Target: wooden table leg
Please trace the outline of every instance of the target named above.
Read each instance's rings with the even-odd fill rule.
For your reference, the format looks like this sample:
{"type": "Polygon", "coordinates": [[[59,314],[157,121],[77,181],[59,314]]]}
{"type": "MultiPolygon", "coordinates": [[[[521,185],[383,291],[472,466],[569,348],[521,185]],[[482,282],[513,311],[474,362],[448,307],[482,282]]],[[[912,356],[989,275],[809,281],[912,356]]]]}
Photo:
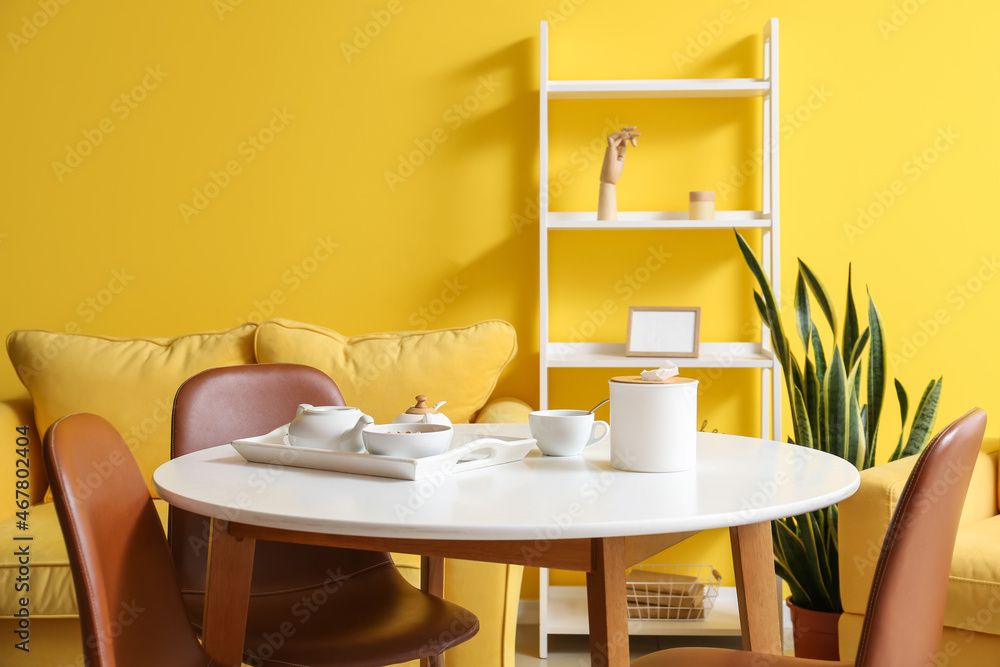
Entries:
{"type": "Polygon", "coordinates": [[[238,538],[228,534],[228,521],[212,519],[206,580],[206,592],[203,619],[203,645],[207,653],[220,665],[241,667],[250,592],[255,540],[251,538],[238,538]]]}
{"type": "Polygon", "coordinates": [[[444,593],[444,557],[421,556],[421,590],[437,597],[443,597],[444,593]]]}
{"type": "MultiPolygon", "coordinates": [[[[434,596],[443,597],[444,593],[444,557],[437,557],[421,556],[421,590],[434,596]]],[[[444,653],[436,656],[420,659],[421,667],[445,667],[445,658],[444,653]]]]}
{"type": "Polygon", "coordinates": [[[778,615],[777,601],[775,595],[776,576],[774,570],[772,540],[770,522],[731,527],[730,532],[739,606],[744,650],[781,655],[781,628],[776,622],[778,615]]]}
{"type": "Polygon", "coordinates": [[[628,667],[630,660],[629,651],[628,620],[626,602],[626,557],[625,538],[598,538],[592,540],[593,550],[593,567],[587,574],[587,588],[590,637],[591,663],[592,667],[628,667]]]}

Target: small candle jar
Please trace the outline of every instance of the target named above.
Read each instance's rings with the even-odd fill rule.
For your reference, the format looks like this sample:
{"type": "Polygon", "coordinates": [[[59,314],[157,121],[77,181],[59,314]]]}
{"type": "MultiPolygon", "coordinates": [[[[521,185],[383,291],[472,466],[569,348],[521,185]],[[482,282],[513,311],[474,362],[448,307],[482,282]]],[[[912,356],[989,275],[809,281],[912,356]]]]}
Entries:
{"type": "Polygon", "coordinates": [[[711,220],[715,219],[715,195],[714,191],[690,191],[689,215],[689,219],[694,220],[711,220]]]}

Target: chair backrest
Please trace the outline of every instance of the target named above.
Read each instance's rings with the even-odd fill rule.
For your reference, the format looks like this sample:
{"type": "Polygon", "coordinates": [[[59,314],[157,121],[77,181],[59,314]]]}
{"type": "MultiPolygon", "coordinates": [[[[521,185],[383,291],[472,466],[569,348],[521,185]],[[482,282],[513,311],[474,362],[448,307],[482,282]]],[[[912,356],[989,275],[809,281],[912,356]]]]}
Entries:
{"type": "Polygon", "coordinates": [[[78,601],[86,663],[101,667],[164,666],[203,666],[209,663],[188,622],[162,527],[140,470],[125,443],[113,426],[99,416],[80,413],[62,418],[50,427],[42,447],[58,516],[65,538],[78,601]]]}
{"type": "Polygon", "coordinates": [[[942,633],[947,585],[959,521],[975,462],[985,433],[986,413],[977,407],[948,426],[933,438],[919,458],[904,488],[889,527],[877,565],[856,661],[857,667],[909,667],[926,664],[938,651],[942,633]]]}
{"type": "MultiPolygon", "coordinates": [[[[298,404],[327,405],[344,405],[344,399],[335,382],[324,373],[312,367],[293,364],[253,364],[207,370],[190,378],[178,389],[173,408],[171,458],[247,437],[264,434],[293,420],[298,404]]],[[[370,552],[271,542],[258,540],[254,560],[252,594],[309,587],[380,564],[391,561],[385,552],[370,552]]],[[[171,507],[168,522],[169,545],[184,593],[204,593],[210,522],[204,517],[171,507]]],[[[262,484],[249,492],[266,492],[266,476],[261,477],[262,484]]]]}

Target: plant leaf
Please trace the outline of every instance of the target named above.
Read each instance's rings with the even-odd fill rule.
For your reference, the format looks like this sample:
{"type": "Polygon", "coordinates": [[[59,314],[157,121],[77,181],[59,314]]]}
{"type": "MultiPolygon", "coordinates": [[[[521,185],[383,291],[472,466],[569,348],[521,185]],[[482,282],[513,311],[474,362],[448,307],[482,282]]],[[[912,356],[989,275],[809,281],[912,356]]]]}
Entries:
{"type": "Polygon", "coordinates": [[[838,591],[834,601],[836,605],[834,612],[843,613],[842,602],[839,595],[840,590],[839,567],[839,531],[838,526],[839,514],[837,505],[832,505],[826,509],[826,514],[828,518],[829,532],[829,540],[828,551],[833,583],[831,590],[838,591]]]}
{"type": "Polygon", "coordinates": [[[758,282],[765,305],[765,311],[769,317],[765,320],[769,328],[775,355],[781,364],[785,364],[788,359],[788,346],[780,316],[780,312],[769,280],[753,251],[739,233],[734,230],[739,247],[747,265],[758,282]]]}
{"type": "Polygon", "coordinates": [[[812,360],[807,358],[804,374],[806,391],[805,396],[807,411],[812,429],[812,448],[823,450],[822,437],[822,428],[820,418],[821,392],[820,387],[821,381],[817,379],[816,372],[812,360]]]}
{"type": "Polygon", "coordinates": [[[817,377],[822,385],[822,380],[825,376],[827,368],[827,364],[817,326],[813,325],[812,330],[812,335],[814,355],[816,360],[816,369],[817,377]]]}
{"type": "Polygon", "coordinates": [[[859,327],[857,315],[852,289],[852,268],[849,263],[849,268],[847,288],[847,300],[845,310],[845,317],[842,340],[842,349],[845,355],[851,355],[851,362],[853,365],[853,352],[859,336],[859,327]]]}
{"type": "MultiPolygon", "coordinates": [[[[868,408],[867,431],[867,439],[869,447],[869,458],[873,462],[875,450],[877,446],[877,436],[885,395],[887,355],[885,347],[885,332],[883,320],[869,292],[869,323],[870,339],[867,386],[867,402],[868,408]]],[[[902,407],[905,400],[905,391],[900,402],[902,407]]],[[[897,393],[901,390],[902,385],[897,382],[897,393]]]]}
{"type": "Polygon", "coordinates": [[[847,454],[846,459],[853,464],[860,470],[863,470],[867,459],[866,437],[862,420],[861,411],[858,404],[858,394],[852,389],[850,393],[847,454]]]}
{"type": "MultiPolygon", "coordinates": [[[[822,605],[822,610],[832,608],[833,604],[830,592],[826,585],[827,578],[822,571],[820,551],[825,549],[822,544],[825,536],[816,530],[816,524],[810,515],[804,515],[796,518],[796,524],[805,552],[808,571],[808,578],[813,585],[809,587],[810,596],[815,604],[822,605]]],[[[807,577],[803,576],[800,582],[807,577]]]]}
{"type": "MultiPolygon", "coordinates": [[[[780,538],[778,524],[783,524],[787,519],[772,521],[772,538],[775,555],[775,571],[789,586],[793,603],[811,606],[811,600],[798,580],[796,573],[789,564],[787,556],[782,549],[785,541],[780,538]]],[[[791,532],[787,525],[784,525],[784,530],[791,532]]]]}
{"type": "Polygon", "coordinates": [[[852,367],[861,360],[865,348],[870,339],[870,329],[866,327],[865,329],[857,340],[850,356],[850,362],[852,367]]]}
{"type": "Polygon", "coordinates": [[[915,411],[913,421],[908,439],[901,456],[905,457],[920,453],[929,441],[936,418],[943,379],[930,381],[915,411]]]}
{"type": "Polygon", "coordinates": [[[834,337],[837,335],[837,324],[835,311],[828,293],[825,288],[809,267],[799,259],[799,268],[800,272],[804,277],[820,308],[823,312],[832,330],[834,337]]]}
{"type": "Polygon", "coordinates": [[[802,594],[803,600],[796,599],[794,591],[792,596],[794,604],[811,609],[817,609],[818,602],[823,596],[818,589],[821,584],[817,579],[810,579],[809,574],[813,567],[810,562],[804,542],[789,525],[793,521],[787,519],[771,523],[775,528],[774,536],[785,554],[787,571],[792,576],[792,580],[788,580],[791,589],[793,579],[802,594]]]}
{"type": "Polygon", "coordinates": [[[826,375],[824,386],[825,419],[826,423],[825,443],[826,451],[847,460],[846,450],[848,439],[847,435],[849,427],[848,392],[847,378],[842,356],[839,348],[835,346],[826,375]]]}
{"type": "Polygon", "coordinates": [[[766,326],[767,325],[770,329],[769,318],[766,305],[758,292],[754,291],[754,299],[759,315],[766,326]]]}
{"type": "MultiPolygon", "coordinates": [[[[828,592],[833,590],[834,577],[831,568],[831,553],[829,549],[829,541],[830,531],[825,511],[821,510],[807,514],[808,519],[812,525],[812,529],[817,538],[816,547],[819,573],[822,579],[824,589],[828,592]]],[[[830,603],[833,607],[835,595],[830,595],[830,603]]]]}
{"type": "Polygon", "coordinates": [[[804,282],[801,272],[797,275],[794,304],[796,316],[796,324],[799,335],[804,347],[806,358],[808,356],[812,324],[808,291],[804,282]]]}
{"type": "Polygon", "coordinates": [[[808,413],[807,405],[798,386],[792,388],[794,393],[793,400],[793,409],[795,420],[796,441],[799,445],[811,448],[814,448],[812,433],[812,428],[808,413]]]}
{"type": "Polygon", "coordinates": [[[905,429],[908,413],[908,399],[907,394],[903,386],[898,379],[894,379],[894,383],[900,408],[901,420],[901,427],[905,429]]]}

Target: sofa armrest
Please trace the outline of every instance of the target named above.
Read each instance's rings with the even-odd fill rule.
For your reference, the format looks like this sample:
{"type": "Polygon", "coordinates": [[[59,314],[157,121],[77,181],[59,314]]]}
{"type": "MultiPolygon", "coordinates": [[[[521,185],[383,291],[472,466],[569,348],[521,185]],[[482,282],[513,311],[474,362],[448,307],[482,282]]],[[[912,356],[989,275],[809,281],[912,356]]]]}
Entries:
{"type": "MultiPolygon", "coordinates": [[[[862,471],[860,488],[854,495],[839,504],[839,555],[842,604],[845,612],[857,614],[865,613],[876,566],[891,519],[905,484],[917,460],[916,455],[862,471]]],[[[981,452],[977,459],[960,521],[962,525],[997,515],[997,452],[981,452]]]]}
{"type": "Polygon", "coordinates": [[[530,405],[516,398],[505,397],[492,400],[478,413],[475,419],[475,423],[527,423],[529,414],[533,409],[530,405]]]}
{"type": "MultiPolygon", "coordinates": [[[[0,490],[4,491],[0,499],[0,521],[13,515],[16,510],[15,501],[15,491],[18,479],[27,480],[30,504],[42,503],[48,484],[42,457],[41,442],[43,434],[38,433],[34,422],[32,402],[28,396],[23,397],[0,401],[0,490]],[[23,458],[18,455],[17,439],[22,436],[15,428],[27,426],[28,450],[28,476],[19,478],[16,471],[19,466],[16,459],[23,458]]],[[[25,464],[19,464],[23,470],[25,464]]]]}

